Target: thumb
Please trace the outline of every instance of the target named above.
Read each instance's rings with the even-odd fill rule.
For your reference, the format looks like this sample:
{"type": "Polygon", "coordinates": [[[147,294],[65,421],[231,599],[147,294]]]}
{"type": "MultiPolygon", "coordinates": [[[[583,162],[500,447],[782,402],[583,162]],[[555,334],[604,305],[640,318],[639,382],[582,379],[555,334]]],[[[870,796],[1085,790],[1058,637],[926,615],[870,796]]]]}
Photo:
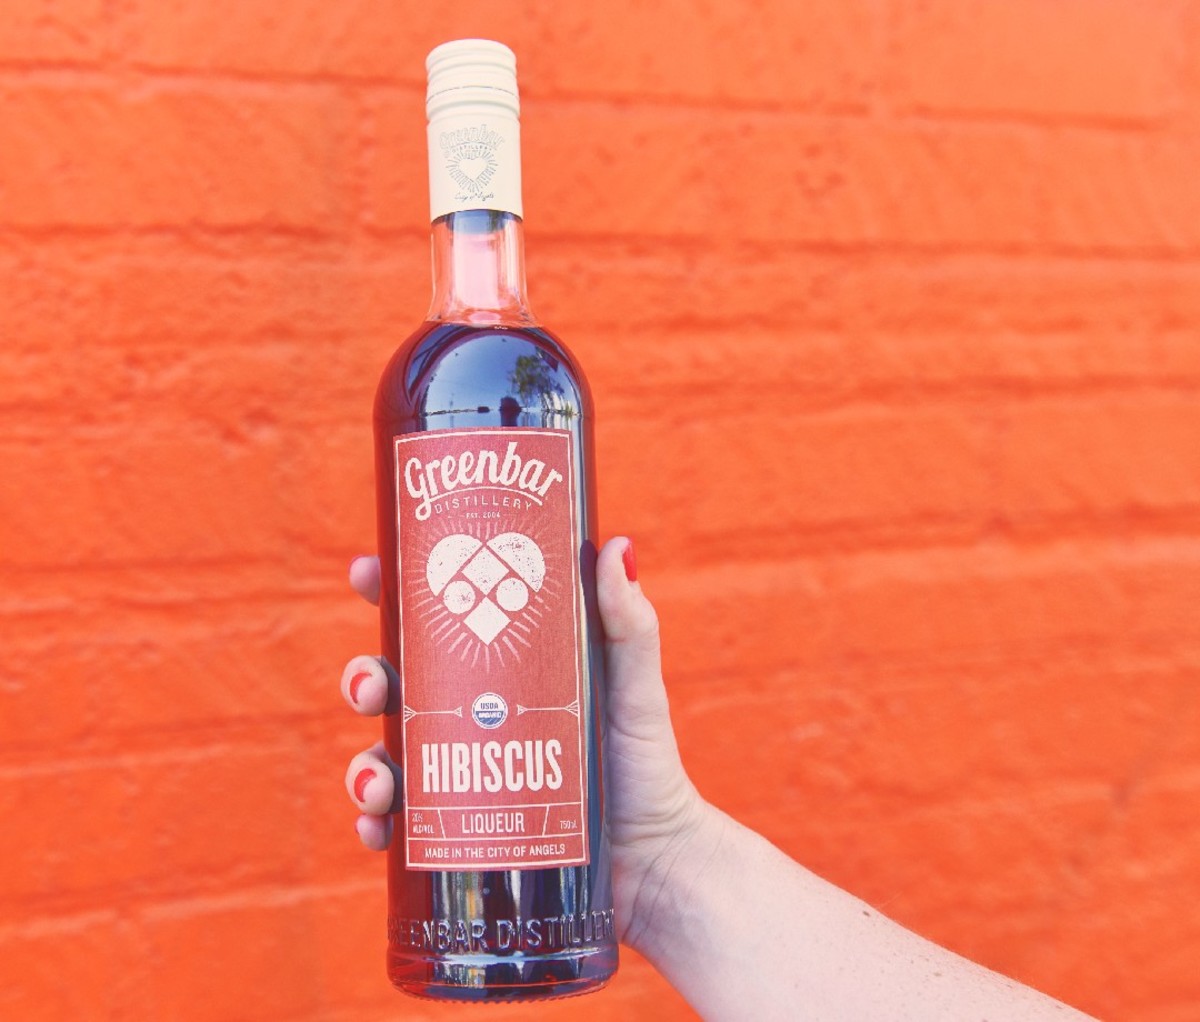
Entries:
{"type": "Polygon", "coordinates": [[[658,619],[654,609],[637,582],[632,541],[618,536],[605,544],[597,560],[597,595],[606,641],[606,665],[609,726],[619,734],[647,741],[672,751],[675,747],[662,671],[658,619]]]}
{"type": "Polygon", "coordinates": [[[658,847],[641,841],[647,837],[660,837],[678,832],[699,798],[683,767],[670,718],[667,694],[663,680],[657,614],[637,582],[631,540],[620,536],[606,543],[597,560],[597,590],[599,607],[606,637],[606,710],[605,753],[612,786],[612,809],[610,818],[615,844],[631,848],[658,847]]]}

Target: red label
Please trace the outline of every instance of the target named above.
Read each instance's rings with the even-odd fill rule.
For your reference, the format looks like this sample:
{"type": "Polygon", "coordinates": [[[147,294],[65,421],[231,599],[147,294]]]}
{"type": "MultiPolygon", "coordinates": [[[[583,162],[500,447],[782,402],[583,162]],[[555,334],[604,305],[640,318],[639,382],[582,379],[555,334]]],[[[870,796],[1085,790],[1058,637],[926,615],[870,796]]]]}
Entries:
{"type": "Polygon", "coordinates": [[[406,863],[411,869],[472,870],[580,865],[588,863],[585,756],[581,715],[582,677],[576,488],[570,432],[562,430],[484,428],[425,432],[395,437],[397,500],[400,668],[403,712],[406,863]]]}

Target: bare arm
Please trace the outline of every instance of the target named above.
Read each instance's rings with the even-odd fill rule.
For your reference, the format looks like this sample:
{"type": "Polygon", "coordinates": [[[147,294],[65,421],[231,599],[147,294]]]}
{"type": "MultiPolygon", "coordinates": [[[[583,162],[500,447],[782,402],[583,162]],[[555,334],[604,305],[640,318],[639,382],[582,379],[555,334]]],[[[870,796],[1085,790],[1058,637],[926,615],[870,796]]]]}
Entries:
{"type": "Polygon", "coordinates": [[[812,874],[756,833],[706,803],[692,832],[647,880],[643,895],[648,922],[637,938],[637,947],[706,1020],[911,1020],[917,1022],[1084,1020],[1089,1016],[936,945],[894,923],[857,898],[812,874]]]}
{"type": "MultiPolygon", "coordinates": [[[[704,1019],[714,1022],[787,1020],[791,1022],[1037,1022],[1087,1019],[1085,1015],[915,935],[793,861],[771,843],[704,801],[689,780],[678,754],[662,676],[656,615],[637,582],[630,541],[616,539],[605,545],[597,565],[598,596],[607,639],[608,717],[605,752],[609,785],[608,829],[613,851],[615,905],[620,939],[648,958],[704,1019]]],[[[395,811],[393,773],[380,744],[354,757],[347,775],[347,790],[361,811],[359,834],[370,848],[384,848],[391,837],[390,812],[395,811]]],[[[343,695],[358,713],[377,716],[395,697],[396,678],[373,657],[357,657],[348,664],[342,680],[343,695]]],[[[351,569],[351,584],[368,599],[378,599],[378,561],[361,557],[351,569]]]]}

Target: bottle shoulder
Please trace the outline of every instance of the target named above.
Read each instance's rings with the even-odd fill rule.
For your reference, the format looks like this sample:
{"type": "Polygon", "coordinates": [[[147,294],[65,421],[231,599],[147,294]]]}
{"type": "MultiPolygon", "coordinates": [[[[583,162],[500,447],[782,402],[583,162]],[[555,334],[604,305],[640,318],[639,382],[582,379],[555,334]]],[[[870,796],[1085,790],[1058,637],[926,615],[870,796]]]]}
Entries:
{"type": "Polygon", "coordinates": [[[545,328],[425,322],[397,350],[382,373],[375,403],[375,422],[426,430],[454,424],[454,417],[468,416],[479,423],[494,417],[500,425],[539,425],[548,417],[579,421],[592,415],[592,401],[585,375],[573,355],[561,340],[545,328]]]}

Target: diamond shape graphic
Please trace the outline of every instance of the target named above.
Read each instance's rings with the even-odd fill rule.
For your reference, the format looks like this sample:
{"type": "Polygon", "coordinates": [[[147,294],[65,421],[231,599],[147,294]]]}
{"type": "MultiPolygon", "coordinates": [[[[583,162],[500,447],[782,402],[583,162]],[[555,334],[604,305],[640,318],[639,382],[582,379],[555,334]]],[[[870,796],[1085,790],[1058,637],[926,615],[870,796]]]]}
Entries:
{"type": "Polygon", "coordinates": [[[486,644],[490,644],[509,623],[510,619],[508,615],[488,597],[484,597],[471,613],[462,621],[478,638],[486,644]]]}
{"type": "Polygon", "coordinates": [[[482,543],[474,537],[462,534],[456,534],[445,537],[437,543],[429,555],[426,568],[426,579],[433,594],[441,594],[443,590],[464,565],[481,547],[482,543]]]}
{"type": "MultiPolygon", "coordinates": [[[[513,531],[494,536],[485,543],[478,537],[457,533],[443,537],[432,548],[426,560],[426,580],[434,597],[440,596],[442,606],[486,646],[494,643],[517,617],[529,622],[528,630],[539,622],[523,615],[530,601],[543,588],[547,568],[540,546],[531,537],[513,531]]],[[[456,634],[456,629],[440,625],[434,633],[448,639],[456,634]]],[[[429,624],[438,626],[441,618],[434,617],[429,624]]]]}
{"type": "Polygon", "coordinates": [[[462,574],[476,586],[484,595],[488,594],[505,575],[509,573],[509,568],[498,558],[485,548],[478,552],[462,569],[462,574]]]}

